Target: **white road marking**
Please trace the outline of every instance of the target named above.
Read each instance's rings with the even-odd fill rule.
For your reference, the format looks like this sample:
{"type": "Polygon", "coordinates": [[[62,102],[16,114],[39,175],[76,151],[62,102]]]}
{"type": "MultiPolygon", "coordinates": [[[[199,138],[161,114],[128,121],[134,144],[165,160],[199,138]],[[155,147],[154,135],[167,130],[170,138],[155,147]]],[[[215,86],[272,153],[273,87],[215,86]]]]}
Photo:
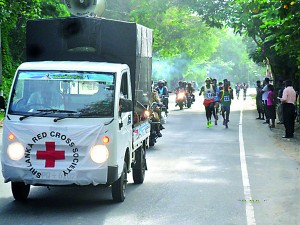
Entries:
{"type": "Polygon", "coordinates": [[[254,208],[252,204],[252,200],[250,184],[248,174],[246,159],[244,144],[242,128],[243,110],[243,105],[240,112],[239,129],[239,137],[240,155],[241,169],[244,192],[244,196],[246,201],[246,209],[247,225],[256,225],[256,222],[254,212],[254,208]]]}

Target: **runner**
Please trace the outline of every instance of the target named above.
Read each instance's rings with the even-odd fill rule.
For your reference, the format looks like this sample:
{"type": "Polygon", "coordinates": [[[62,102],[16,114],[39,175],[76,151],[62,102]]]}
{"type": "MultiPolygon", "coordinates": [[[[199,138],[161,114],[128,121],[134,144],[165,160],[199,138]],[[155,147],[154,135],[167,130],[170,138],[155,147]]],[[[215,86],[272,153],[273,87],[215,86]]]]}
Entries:
{"type": "Polygon", "coordinates": [[[248,88],[248,84],[244,82],[242,85],[243,93],[243,100],[246,100],[246,93],[248,88]]]}
{"type": "Polygon", "coordinates": [[[241,84],[240,83],[236,83],[235,86],[236,92],[236,96],[238,100],[239,98],[239,96],[241,88],[241,84]]]}
{"type": "Polygon", "coordinates": [[[199,95],[200,96],[203,92],[204,94],[204,100],[203,104],[205,107],[207,122],[207,128],[211,127],[212,125],[211,120],[212,114],[215,114],[214,107],[214,102],[215,90],[213,86],[212,84],[211,86],[211,80],[210,78],[206,78],[205,83],[206,81],[206,85],[201,87],[201,89],[199,95]]]}
{"type": "Polygon", "coordinates": [[[224,89],[219,92],[219,96],[221,104],[221,108],[223,120],[223,124],[227,129],[228,127],[229,118],[230,110],[231,101],[233,98],[233,91],[229,86],[228,82],[224,82],[224,89]]]}
{"type": "Polygon", "coordinates": [[[215,121],[215,125],[217,125],[218,116],[219,112],[219,93],[221,88],[219,84],[217,84],[217,80],[215,79],[213,79],[213,85],[215,90],[214,103],[215,101],[214,105],[214,109],[215,111],[214,115],[215,121]]]}

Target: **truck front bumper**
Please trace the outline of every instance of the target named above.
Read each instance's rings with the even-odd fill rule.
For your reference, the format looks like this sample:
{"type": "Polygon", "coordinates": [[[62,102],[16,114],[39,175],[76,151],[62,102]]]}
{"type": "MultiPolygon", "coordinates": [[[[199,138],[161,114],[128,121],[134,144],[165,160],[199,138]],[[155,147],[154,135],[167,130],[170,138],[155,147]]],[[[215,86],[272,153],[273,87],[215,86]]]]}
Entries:
{"type": "Polygon", "coordinates": [[[111,184],[118,179],[118,166],[108,166],[95,169],[78,169],[70,172],[66,171],[51,169],[44,170],[32,168],[14,167],[8,165],[2,164],[2,171],[5,183],[12,181],[13,182],[23,182],[27,184],[39,186],[40,185],[54,186],[75,185],[107,185],[111,184]]]}

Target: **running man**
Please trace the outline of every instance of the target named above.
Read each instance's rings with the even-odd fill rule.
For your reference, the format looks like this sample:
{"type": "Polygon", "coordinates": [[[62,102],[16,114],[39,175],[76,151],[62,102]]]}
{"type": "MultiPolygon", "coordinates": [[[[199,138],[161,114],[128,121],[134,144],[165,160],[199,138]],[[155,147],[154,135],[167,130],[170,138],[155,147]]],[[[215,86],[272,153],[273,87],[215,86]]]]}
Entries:
{"type": "Polygon", "coordinates": [[[233,91],[229,86],[228,82],[224,82],[224,89],[219,92],[219,96],[221,104],[221,108],[223,120],[223,124],[227,129],[228,127],[229,118],[230,110],[231,101],[233,98],[233,91]]]}
{"type": "Polygon", "coordinates": [[[236,83],[235,86],[236,92],[236,96],[238,100],[239,98],[239,96],[241,88],[241,84],[240,83],[236,83]]]}
{"type": "Polygon", "coordinates": [[[210,78],[206,78],[205,83],[207,84],[204,86],[202,86],[200,91],[199,96],[203,93],[204,93],[204,100],[203,104],[205,107],[207,122],[207,128],[211,127],[212,125],[211,118],[213,114],[215,118],[214,102],[215,90],[213,86],[212,84],[211,86],[211,80],[210,78]]]}
{"type": "Polygon", "coordinates": [[[214,115],[215,121],[215,125],[217,125],[218,116],[219,112],[219,93],[221,88],[219,84],[217,84],[217,81],[218,80],[214,79],[212,80],[214,89],[215,89],[214,104],[215,111],[214,115]]]}

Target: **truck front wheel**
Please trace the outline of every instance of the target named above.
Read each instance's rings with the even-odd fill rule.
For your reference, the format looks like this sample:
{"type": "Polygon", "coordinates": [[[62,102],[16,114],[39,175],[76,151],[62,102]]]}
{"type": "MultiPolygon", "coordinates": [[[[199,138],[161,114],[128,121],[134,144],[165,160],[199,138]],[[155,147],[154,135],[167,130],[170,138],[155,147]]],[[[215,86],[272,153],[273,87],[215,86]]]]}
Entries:
{"type": "Polygon", "coordinates": [[[11,189],[14,197],[16,201],[25,201],[28,197],[30,190],[30,185],[26,184],[22,182],[11,182],[11,189]]]}
{"type": "Polygon", "coordinates": [[[146,167],[146,163],[145,150],[143,146],[141,148],[136,151],[135,155],[136,159],[135,158],[136,163],[133,168],[133,179],[135,184],[140,184],[144,182],[145,173],[146,167]]]}
{"type": "Polygon", "coordinates": [[[113,183],[111,188],[112,192],[112,197],[115,202],[123,202],[125,199],[126,195],[127,181],[128,183],[127,176],[127,169],[126,162],[124,162],[123,166],[123,170],[121,175],[119,179],[113,183]]]}

